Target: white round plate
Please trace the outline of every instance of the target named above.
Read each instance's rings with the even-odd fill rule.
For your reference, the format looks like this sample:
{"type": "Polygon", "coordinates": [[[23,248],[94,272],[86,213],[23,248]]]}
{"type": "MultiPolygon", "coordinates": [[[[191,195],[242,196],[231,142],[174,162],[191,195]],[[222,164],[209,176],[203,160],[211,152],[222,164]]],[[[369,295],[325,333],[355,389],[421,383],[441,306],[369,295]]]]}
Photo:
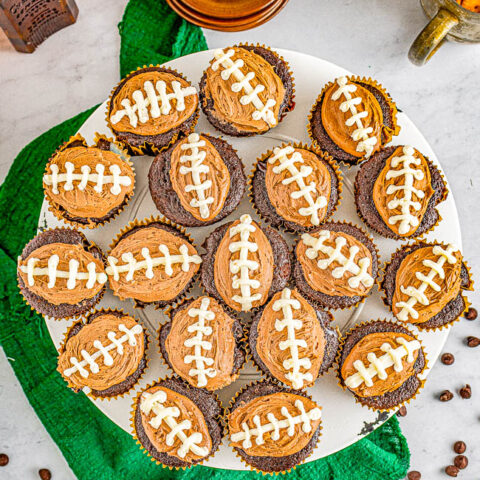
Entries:
{"type": "MultiPolygon", "coordinates": [[[[308,113],[324,84],[342,75],[349,74],[345,69],[315,57],[291,51],[278,49],[293,71],[296,86],[295,109],[275,128],[265,135],[248,138],[225,137],[236,148],[248,175],[257,157],[268,149],[285,141],[298,141],[309,142],[306,126],[308,113]]],[[[324,376],[307,392],[323,407],[323,428],[320,442],[307,461],[312,461],[340,450],[357,441],[387,420],[391,414],[374,412],[355,403],[353,396],[338,387],[334,371],[324,376]]],[[[162,311],[148,307],[143,310],[134,308],[131,302],[122,302],[107,291],[99,307],[120,307],[140,318],[150,335],[151,340],[148,352],[149,362],[148,369],[135,389],[122,398],[109,401],[92,400],[98,408],[114,422],[128,432],[132,432],[130,424],[132,401],[139,389],[156,380],[172,373],[165,365],[159,354],[157,332],[159,325],[167,320],[162,311]]],[[[96,243],[106,252],[111,241],[123,226],[135,218],[141,219],[158,213],[150,197],[147,176],[152,157],[133,157],[136,173],[136,191],[127,208],[112,222],[95,230],[83,229],[85,235],[96,243]]],[[[360,321],[382,318],[392,318],[375,286],[373,294],[357,309],[334,311],[335,322],[343,332],[360,321]]],[[[428,238],[449,242],[461,247],[460,227],[452,193],[439,207],[443,220],[428,238]]],[[[196,85],[213,55],[212,51],[204,51],[173,60],[165,65],[185,74],[196,85]]],[[[399,113],[398,120],[402,133],[394,139],[395,144],[412,144],[440,167],[434,152],[419,131],[404,113],[399,113]]],[[[366,228],[357,215],[353,199],[353,183],[357,168],[343,169],[345,183],[342,204],[334,216],[334,220],[345,220],[366,228]]],[[[112,135],[105,122],[106,101],[91,116],[79,130],[90,144],[96,132],[112,135]]],[[[418,333],[425,347],[430,367],[434,364],[448,336],[448,328],[435,333],[418,333]]],[[[205,464],[212,467],[242,470],[246,468],[224,440],[221,450],[205,464]]],[[[225,407],[238,389],[260,376],[250,364],[243,368],[238,381],[218,393],[225,407]]],[[[47,319],[47,325],[54,344],[58,349],[66,330],[74,321],[58,321],[47,319]]],[[[401,243],[373,235],[384,263],[401,243]]],[[[44,201],[38,227],[49,228],[65,225],[51,214],[44,201]]],[[[257,218],[246,195],[238,209],[220,223],[232,221],[246,212],[257,218]]],[[[199,247],[204,239],[215,226],[188,229],[199,247]]],[[[195,131],[219,135],[202,114],[195,131]]],[[[291,244],[294,235],[284,235],[291,244]]],[[[201,293],[198,285],[191,294],[201,293]]]]}

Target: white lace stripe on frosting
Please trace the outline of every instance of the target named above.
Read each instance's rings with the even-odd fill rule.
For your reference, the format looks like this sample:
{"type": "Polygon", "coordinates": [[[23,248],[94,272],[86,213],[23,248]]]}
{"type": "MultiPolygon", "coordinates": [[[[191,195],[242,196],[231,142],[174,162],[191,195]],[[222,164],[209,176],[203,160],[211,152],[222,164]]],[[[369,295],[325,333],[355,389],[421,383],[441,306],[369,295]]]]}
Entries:
{"type": "Polygon", "coordinates": [[[170,432],[166,437],[166,445],[173,446],[176,437],[180,440],[181,445],[177,450],[177,454],[180,458],[184,458],[190,451],[200,457],[206,457],[209,452],[207,448],[199,446],[203,439],[203,435],[199,432],[195,432],[189,435],[185,432],[193,427],[191,423],[188,419],[178,423],[176,419],[180,416],[180,410],[176,407],[165,407],[163,404],[167,401],[167,396],[164,391],[160,390],[152,394],[148,392],[144,392],[141,397],[140,408],[144,414],[149,415],[152,411],[156,415],[149,422],[153,428],[158,429],[163,422],[170,428],[170,432]]]}
{"type": "Polygon", "coordinates": [[[167,276],[173,276],[173,265],[181,264],[182,271],[186,272],[190,269],[190,264],[199,264],[203,261],[199,255],[189,255],[187,245],[184,244],[179,247],[179,254],[171,254],[169,248],[164,244],[160,244],[158,248],[162,256],[156,257],[151,257],[148,247],[143,247],[141,253],[144,258],[144,261],[136,261],[132,253],[128,252],[122,254],[121,260],[126,263],[122,265],[118,265],[119,259],[113,256],[109,256],[107,260],[109,265],[106,269],[107,276],[113,276],[113,280],[118,281],[121,273],[127,273],[125,280],[132,281],[135,272],[139,270],[145,270],[145,276],[148,278],[153,278],[153,268],[163,266],[167,276]]]}
{"type": "Polygon", "coordinates": [[[180,156],[180,162],[189,164],[189,166],[181,166],[179,170],[180,174],[185,175],[191,172],[193,184],[185,186],[186,193],[192,191],[196,193],[196,197],[190,201],[191,207],[198,208],[202,218],[207,218],[210,214],[209,205],[214,202],[214,198],[211,196],[206,197],[205,193],[212,185],[212,180],[202,180],[201,175],[209,173],[209,166],[203,163],[206,157],[206,151],[200,149],[206,146],[205,140],[200,140],[200,136],[196,133],[193,133],[188,136],[188,142],[181,145],[181,150],[190,150],[191,154],[180,156]]]}
{"type": "Polygon", "coordinates": [[[369,363],[367,368],[361,360],[357,360],[352,364],[358,372],[345,378],[345,385],[349,388],[353,389],[357,388],[364,383],[368,387],[373,386],[373,380],[377,375],[380,380],[385,380],[388,376],[386,370],[393,366],[396,372],[401,372],[403,368],[402,360],[405,356],[408,363],[414,362],[414,353],[421,348],[420,344],[417,340],[407,341],[404,337],[399,337],[395,339],[399,346],[393,350],[390,344],[385,343],[381,346],[381,350],[387,353],[378,358],[372,351],[367,356],[369,363]]]}
{"type": "Polygon", "coordinates": [[[301,424],[303,432],[308,433],[312,430],[311,422],[321,419],[321,408],[315,407],[306,412],[304,404],[300,399],[295,401],[295,406],[300,412],[293,417],[286,407],[282,407],[281,412],[284,418],[279,420],[271,413],[267,414],[268,423],[262,425],[259,415],[256,415],[252,418],[256,428],[249,428],[245,422],[241,425],[243,430],[241,432],[231,433],[231,442],[242,442],[242,447],[247,449],[252,447],[251,440],[254,436],[256,445],[262,445],[264,442],[264,434],[270,432],[274,432],[271,437],[275,441],[274,434],[278,440],[280,430],[288,429],[285,431],[289,437],[294,435],[296,425],[301,424]]]}
{"type": "Polygon", "coordinates": [[[132,346],[136,346],[137,342],[135,335],[143,334],[143,329],[138,323],[129,330],[123,323],[118,326],[118,331],[124,334],[117,339],[114,331],[108,332],[107,336],[111,343],[105,346],[97,339],[92,343],[96,351],[90,355],[86,350],[81,350],[82,361],[74,357],[70,358],[71,367],[63,371],[64,376],[69,377],[78,371],[83,378],[88,378],[89,372],[85,367],[89,367],[91,372],[95,374],[99,372],[99,366],[96,360],[103,356],[103,362],[105,366],[109,366],[113,365],[113,359],[109,352],[115,349],[119,355],[123,355],[123,343],[127,342],[132,346]]]}
{"type": "Polygon", "coordinates": [[[357,128],[352,132],[351,137],[357,144],[356,150],[359,152],[365,152],[365,156],[366,158],[370,157],[373,152],[374,148],[377,143],[377,138],[374,136],[369,136],[373,131],[372,127],[365,128],[363,124],[362,119],[368,116],[368,111],[358,112],[356,106],[361,104],[361,97],[352,97],[352,94],[357,90],[357,86],[352,83],[349,84],[347,77],[341,77],[336,80],[336,84],[340,87],[333,93],[331,98],[335,101],[340,99],[343,95],[346,100],[340,104],[340,110],[345,113],[349,110],[352,116],[345,121],[346,126],[351,126],[356,125],[357,128]]]}
{"type": "Polygon", "coordinates": [[[216,60],[211,67],[213,71],[217,71],[221,65],[224,69],[221,73],[221,78],[226,81],[233,75],[238,82],[232,84],[231,88],[233,92],[237,93],[243,90],[246,93],[240,99],[240,103],[243,105],[253,104],[256,110],[252,113],[252,118],[257,121],[262,119],[272,127],[277,124],[277,120],[272,109],[276,104],[276,100],[271,98],[267,99],[265,105],[257,94],[265,90],[265,85],[252,86],[250,82],[255,78],[255,72],[249,72],[245,75],[241,70],[244,65],[243,60],[239,59],[235,61],[231,60],[235,53],[232,48],[225,53],[221,48],[214,51],[214,56],[216,60]]]}
{"type": "Polygon", "coordinates": [[[122,100],[121,104],[124,108],[111,115],[110,120],[114,125],[121,121],[124,116],[129,117],[129,122],[132,127],[137,127],[138,122],[145,124],[150,118],[157,118],[161,115],[168,115],[172,109],[171,100],[176,100],[175,107],[177,111],[185,111],[185,97],[198,94],[194,86],[182,87],[179,81],[171,81],[173,92],[168,94],[166,81],[158,80],[154,87],[151,81],[144,82],[145,98],[141,90],[134,91],[132,95],[133,106],[128,98],[122,100]],[[147,108],[150,107],[150,112],[147,108]]]}
{"type": "Polygon", "coordinates": [[[282,183],[286,185],[294,182],[298,185],[298,190],[291,193],[290,195],[294,200],[303,197],[309,206],[298,209],[301,216],[310,216],[310,220],[313,225],[320,225],[320,220],[318,214],[319,210],[327,206],[327,200],[325,196],[319,194],[316,189],[317,187],[315,182],[311,182],[307,185],[304,180],[312,173],[312,168],[302,164],[299,169],[295,163],[303,164],[304,162],[302,155],[291,146],[281,148],[278,147],[274,148],[274,155],[267,160],[271,164],[280,163],[273,168],[273,173],[278,174],[285,170],[289,171],[290,177],[283,180],[282,183]]]}
{"type": "Polygon", "coordinates": [[[340,263],[341,267],[333,268],[332,273],[333,278],[342,278],[347,271],[353,274],[348,280],[348,283],[351,288],[358,288],[361,283],[364,287],[369,288],[373,285],[374,279],[368,272],[371,260],[367,257],[359,258],[356,264],[355,259],[360,249],[355,245],[349,248],[349,257],[347,257],[341,252],[342,248],[347,242],[346,238],[342,236],[338,236],[335,241],[335,248],[325,245],[324,242],[330,238],[330,231],[326,230],[322,230],[318,232],[318,239],[309,234],[303,234],[301,238],[304,243],[309,247],[306,251],[307,258],[314,259],[318,257],[318,252],[324,253],[328,258],[318,260],[317,264],[320,269],[326,269],[334,262],[340,263]]]}
{"type": "Polygon", "coordinates": [[[403,321],[407,321],[410,315],[413,319],[418,319],[419,315],[415,307],[417,302],[425,306],[430,304],[425,292],[429,286],[438,292],[441,287],[433,281],[438,276],[443,280],[445,276],[443,265],[447,262],[452,265],[457,262],[457,257],[453,254],[459,250],[450,244],[445,249],[438,245],[435,245],[432,250],[433,254],[438,256],[437,261],[423,260],[422,264],[430,269],[429,273],[425,276],[420,272],[415,273],[416,278],[422,282],[418,288],[411,286],[400,285],[400,291],[410,298],[405,302],[398,302],[394,305],[398,308],[401,308],[400,312],[396,315],[399,320],[403,321]]]}
{"type": "Polygon", "coordinates": [[[281,298],[277,300],[273,303],[272,308],[275,312],[282,310],[283,318],[275,320],[275,330],[280,332],[286,328],[287,334],[287,339],[280,342],[279,347],[281,351],[289,349],[290,355],[283,363],[283,367],[290,371],[285,375],[287,379],[291,381],[293,388],[298,389],[303,388],[305,382],[309,383],[313,381],[313,376],[310,372],[305,373],[301,372],[302,367],[307,370],[311,367],[311,362],[309,358],[301,358],[299,348],[307,348],[307,342],[302,339],[297,339],[295,335],[295,331],[301,329],[303,324],[301,320],[294,318],[294,311],[299,310],[301,306],[299,301],[291,297],[291,289],[285,288],[281,294],[281,298]]]}

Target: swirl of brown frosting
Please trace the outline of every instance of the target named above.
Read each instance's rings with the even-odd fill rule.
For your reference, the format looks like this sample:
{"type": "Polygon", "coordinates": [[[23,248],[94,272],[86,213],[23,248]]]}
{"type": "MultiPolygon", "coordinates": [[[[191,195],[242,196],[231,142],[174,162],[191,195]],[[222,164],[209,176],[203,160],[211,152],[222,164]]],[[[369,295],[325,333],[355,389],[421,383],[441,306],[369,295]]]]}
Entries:
{"type": "Polygon", "coordinates": [[[234,367],[234,358],[236,343],[232,330],[234,321],[223,309],[216,300],[210,297],[203,296],[196,299],[185,308],[176,313],[172,320],[171,328],[165,342],[165,348],[174,372],[194,386],[203,387],[211,391],[218,390],[231,383],[238,377],[238,373],[233,376],[232,372],[234,367]],[[207,310],[215,315],[212,320],[204,319],[203,324],[211,330],[211,334],[201,334],[201,340],[210,344],[210,349],[201,349],[201,355],[206,358],[213,359],[213,363],[207,366],[202,362],[203,368],[215,371],[214,376],[206,375],[207,385],[199,385],[199,376],[194,374],[195,369],[199,368],[195,361],[185,362],[188,357],[195,354],[195,348],[188,345],[188,340],[199,335],[198,330],[192,332],[188,329],[199,322],[199,316],[195,315],[195,311],[201,309],[204,299],[208,299],[207,310]]]}
{"type": "MultiPolygon", "coordinates": [[[[139,400],[141,405],[143,397],[145,393],[153,394],[159,391],[163,391],[166,395],[166,400],[162,405],[167,408],[177,408],[180,414],[174,418],[177,424],[187,421],[191,422],[191,427],[187,429],[182,430],[187,437],[197,432],[201,434],[202,438],[201,442],[196,443],[199,447],[204,448],[210,452],[212,448],[212,440],[203,414],[194,402],[185,396],[178,393],[168,388],[159,386],[154,386],[145,390],[139,400]]],[[[153,410],[147,415],[141,410],[141,416],[142,426],[149,440],[157,451],[168,454],[188,463],[205,458],[194,453],[190,448],[184,457],[178,456],[178,450],[183,444],[178,435],[174,435],[173,442],[167,442],[167,436],[172,432],[172,428],[163,420],[157,429],[150,423],[157,416],[153,410]]]]}
{"type": "MultiPolygon", "coordinates": [[[[285,407],[293,418],[301,413],[296,405],[297,401],[301,401],[306,412],[318,408],[317,404],[308,398],[287,392],[280,392],[257,397],[250,401],[241,404],[228,415],[229,436],[244,431],[244,423],[251,429],[257,428],[254,418],[258,416],[262,425],[270,422],[266,415],[273,414],[277,420],[286,418],[282,411],[285,407]]],[[[252,437],[250,447],[244,447],[243,441],[230,441],[231,446],[242,450],[250,456],[271,457],[282,457],[294,454],[304,448],[311,440],[321,422],[320,418],[310,421],[311,430],[307,433],[302,429],[302,422],[295,424],[293,435],[287,434],[287,429],[282,429],[279,433],[279,439],[272,440],[272,430],[263,434],[263,442],[257,445],[256,438],[252,437]]]]}
{"type": "Polygon", "coordinates": [[[82,167],[87,166],[92,174],[96,174],[97,165],[105,166],[104,175],[111,175],[109,168],[114,165],[120,168],[120,176],[130,178],[129,185],[120,184],[120,192],[116,194],[111,193],[112,183],[104,184],[100,192],[95,191],[97,183],[92,181],[88,181],[84,189],[78,189],[81,180],[73,180],[73,189],[65,190],[65,182],[59,183],[57,188],[58,193],[53,192],[53,186],[46,184],[44,179],[43,185],[45,193],[48,199],[59,205],[72,215],[84,218],[100,218],[106,216],[109,212],[123,203],[126,197],[132,194],[134,187],[134,174],[130,165],[122,160],[120,156],[112,151],[91,147],[77,146],[60,151],[49,163],[47,167],[47,175],[51,174],[50,166],[58,165],[59,174],[65,174],[66,170],[65,164],[70,161],[74,166],[74,174],[82,174],[82,167]]]}
{"type": "MultiPolygon", "coordinates": [[[[418,301],[415,305],[415,309],[418,313],[418,319],[413,319],[409,314],[409,323],[424,323],[436,315],[452,300],[458,296],[461,286],[461,278],[462,256],[459,250],[453,253],[457,260],[455,264],[450,264],[448,261],[443,264],[444,278],[440,278],[437,274],[434,280],[441,288],[437,291],[430,287],[424,292],[428,299],[429,305],[424,305],[418,301]]],[[[401,287],[407,288],[409,286],[419,288],[423,281],[417,278],[417,272],[426,276],[430,273],[429,262],[436,262],[440,256],[433,253],[434,246],[429,246],[414,250],[403,259],[396,273],[395,282],[395,289],[392,301],[392,311],[396,317],[403,308],[396,305],[400,302],[407,302],[410,298],[407,294],[402,292],[401,287]],[[422,262],[427,261],[427,266],[422,262]]]]}
{"type": "Polygon", "coordinates": [[[48,261],[53,255],[57,255],[60,259],[55,270],[65,272],[70,272],[70,261],[74,260],[78,262],[78,272],[87,273],[89,264],[93,262],[95,265],[95,270],[97,274],[105,273],[103,262],[84,249],[81,245],[76,244],[56,243],[49,243],[36,249],[24,259],[19,259],[18,272],[24,283],[29,290],[55,305],[66,304],[74,305],[88,298],[92,298],[102,290],[104,283],[96,281],[91,288],[87,288],[87,279],[76,280],[74,289],[69,289],[67,286],[68,278],[61,278],[56,275],[55,285],[49,288],[48,261]],[[35,263],[35,270],[40,269],[46,273],[34,275],[34,284],[30,285],[28,279],[28,275],[26,271],[30,259],[38,259],[35,263]]]}
{"type": "MultiPolygon", "coordinates": [[[[150,114],[150,107],[146,107],[149,113],[148,120],[144,123],[138,122],[137,126],[132,126],[129,120],[128,116],[123,116],[122,120],[112,125],[116,131],[125,132],[146,136],[151,135],[158,135],[174,129],[194,114],[198,105],[198,95],[189,95],[184,97],[185,109],[181,111],[176,109],[176,99],[170,100],[171,108],[168,114],[161,114],[155,118],[150,114]]],[[[173,93],[172,82],[176,81],[180,83],[181,88],[191,87],[190,83],[178,75],[160,70],[151,70],[136,75],[132,74],[126,81],[112,99],[113,107],[110,112],[110,122],[117,111],[125,109],[121,102],[127,98],[133,106],[136,103],[133,97],[134,91],[141,91],[143,98],[147,97],[144,87],[145,82],[150,81],[154,86],[160,81],[166,82],[166,94],[173,93]]]]}
{"type": "Polygon", "coordinates": [[[83,367],[88,373],[87,377],[82,376],[78,369],[67,376],[68,370],[74,367],[70,358],[76,358],[79,362],[83,360],[82,351],[86,351],[90,356],[99,351],[93,343],[99,341],[105,348],[113,342],[107,336],[112,331],[118,341],[125,333],[118,327],[123,324],[129,330],[139,324],[131,317],[127,315],[120,317],[107,313],[93,319],[91,323],[85,324],[76,335],[71,336],[66,342],[59,356],[57,369],[68,383],[70,388],[81,389],[85,387],[99,391],[105,390],[124,381],[137,370],[144,355],[144,335],[143,331],[134,335],[136,345],[132,345],[129,341],[122,342],[122,350],[120,354],[117,348],[110,349],[108,353],[112,358],[112,364],[107,366],[105,356],[101,355],[94,361],[98,366],[98,372],[94,373],[88,364],[83,367]]]}
{"type": "MultiPolygon", "coordinates": [[[[409,342],[415,340],[415,338],[406,334],[395,332],[379,332],[366,335],[357,342],[344,361],[341,368],[341,376],[344,380],[350,376],[355,374],[359,371],[354,367],[354,363],[359,360],[366,366],[370,363],[367,357],[369,353],[374,353],[378,359],[386,353],[380,348],[386,343],[394,349],[399,347],[399,343],[395,339],[402,338],[409,342]]],[[[397,372],[393,366],[386,369],[387,377],[385,380],[381,380],[377,374],[373,379],[373,385],[368,387],[365,382],[361,383],[357,388],[350,388],[354,393],[360,397],[367,397],[380,396],[397,389],[407,381],[409,377],[415,374],[413,367],[418,356],[418,349],[413,354],[413,361],[409,362],[406,355],[402,359],[402,370],[397,372]]]]}
{"type": "Polygon", "coordinates": [[[192,134],[177,144],[171,154],[170,180],[183,208],[194,216],[198,220],[206,222],[216,217],[222,209],[230,189],[230,175],[228,169],[219,153],[208,139],[202,135],[196,140],[197,134],[192,134]],[[188,187],[196,187],[211,181],[211,186],[201,190],[202,199],[212,198],[213,202],[207,205],[208,214],[204,218],[198,205],[199,195],[195,189],[188,191],[188,187]],[[191,144],[195,144],[199,141],[205,143],[203,147],[184,148],[191,144]],[[184,168],[188,169],[187,173],[181,173],[184,168]],[[190,158],[198,153],[197,159],[190,158]],[[188,157],[188,162],[181,158],[188,157]],[[200,155],[205,155],[202,161],[200,155]],[[194,168],[194,164],[199,166],[194,168]]]}
{"type": "MultiPolygon", "coordinates": [[[[212,99],[216,115],[219,119],[236,127],[240,130],[256,133],[268,131],[271,127],[264,119],[254,120],[252,116],[256,109],[253,103],[243,104],[240,99],[246,94],[243,90],[236,92],[232,89],[232,85],[239,82],[234,75],[230,75],[227,81],[222,78],[224,68],[220,67],[214,71],[211,66],[217,61],[214,57],[206,71],[206,91],[207,99],[212,99]]],[[[240,71],[245,75],[250,72],[254,72],[254,76],[250,83],[254,89],[258,85],[265,86],[264,90],[258,93],[258,96],[265,106],[268,99],[274,99],[276,102],[272,109],[274,116],[278,120],[280,107],[285,95],[285,88],[280,78],[275,72],[273,66],[262,57],[249,50],[239,47],[232,47],[223,51],[234,50],[234,54],[231,60],[235,62],[239,60],[244,61],[240,71]]]]}

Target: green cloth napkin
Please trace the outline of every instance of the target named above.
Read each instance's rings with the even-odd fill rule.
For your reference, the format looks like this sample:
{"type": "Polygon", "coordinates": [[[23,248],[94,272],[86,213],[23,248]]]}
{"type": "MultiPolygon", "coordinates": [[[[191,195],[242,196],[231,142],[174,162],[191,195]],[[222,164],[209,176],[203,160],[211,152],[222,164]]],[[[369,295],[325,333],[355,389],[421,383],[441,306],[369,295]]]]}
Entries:
{"type": "MultiPolygon", "coordinates": [[[[172,471],[158,466],[145,456],[131,437],[96,409],[86,396],[70,391],[56,369],[57,352],[50,338],[42,317],[26,306],[17,289],[16,270],[16,259],[25,244],[35,235],[43,197],[42,176],[47,160],[57,147],[75,133],[97,107],[93,107],[48,131],[26,146],[16,158],[4,183],[0,188],[0,277],[0,342],[29,401],[47,430],[62,452],[73,471],[80,480],[141,480],[207,478],[241,480],[261,478],[257,473],[245,471],[229,471],[199,467],[182,471],[172,471]]],[[[139,66],[162,63],[176,57],[208,48],[200,29],[179,18],[162,0],[130,0],[119,28],[122,41],[120,59],[122,76],[139,66]]],[[[287,476],[292,479],[345,480],[397,480],[405,475],[409,464],[409,450],[396,420],[393,416],[389,421],[359,442],[329,457],[300,466],[287,476]]]]}

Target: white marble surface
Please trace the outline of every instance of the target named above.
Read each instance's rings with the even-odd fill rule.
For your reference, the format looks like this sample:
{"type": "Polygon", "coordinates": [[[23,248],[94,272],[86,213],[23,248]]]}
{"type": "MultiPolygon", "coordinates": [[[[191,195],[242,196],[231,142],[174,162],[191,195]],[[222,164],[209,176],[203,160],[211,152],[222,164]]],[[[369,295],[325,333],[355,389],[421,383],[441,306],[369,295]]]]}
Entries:
{"type": "MultiPolygon", "coordinates": [[[[205,31],[209,47],[221,46],[239,41],[259,42],[312,54],[339,64],[359,74],[375,77],[386,86],[398,104],[420,128],[436,152],[446,172],[458,206],[462,228],[464,253],[475,274],[480,268],[480,251],[477,247],[480,230],[478,207],[480,203],[480,146],[479,142],[480,96],[478,87],[480,78],[480,46],[446,44],[428,66],[420,68],[412,66],[406,57],[409,44],[426,21],[417,0],[292,0],[271,23],[250,31],[231,34],[205,31]]],[[[103,100],[118,80],[118,61],[119,39],[116,26],[120,20],[126,0],[78,0],[81,13],[77,23],[50,38],[32,56],[15,53],[0,31],[0,182],[4,179],[14,157],[25,144],[50,127],[103,100]]],[[[438,363],[429,376],[426,388],[408,410],[408,415],[400,420],[412,452],[411,469],[422,471],[422,478],[433,480],[447,478],[442,469],[453,460],[452,443],[460,438],[467,443],[470,466],[458,478],[476,479],[480,470],[480,402],[480,371],[478,367],[480,348],[470,349],[463,344],[467,335],[480,336],[480,319],[475,322],[462,321],[455,326],[444,349],[457,357],[455,364],[448,367],[438,363]],[[465,383],[472,384],[473,399],[463,400],[457,395],[450,403],[441,403],[436,398],[445,387],[455,392],[465,383]]],[[[75,479],[58,449],[33,413],[2,351],[0,355],[0,451],[10,455],[10,465],[0,469],[1,480],[36,479],[38,468],[50,468],[55,479],[75,479]]],[[[479,294],[470,294],[471,301],[478,304],[479,294]]]]}

